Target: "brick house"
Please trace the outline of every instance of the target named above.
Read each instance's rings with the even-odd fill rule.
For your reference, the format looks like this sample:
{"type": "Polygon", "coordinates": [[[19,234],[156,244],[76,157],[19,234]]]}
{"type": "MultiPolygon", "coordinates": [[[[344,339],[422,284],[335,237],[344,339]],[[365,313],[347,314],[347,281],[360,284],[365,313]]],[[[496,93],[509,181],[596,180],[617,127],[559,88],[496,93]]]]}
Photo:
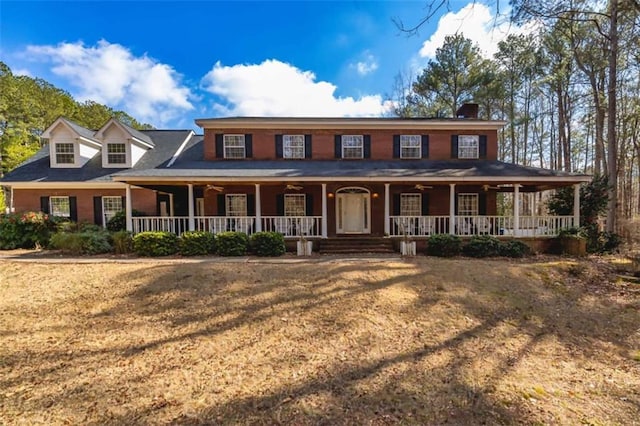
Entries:
{"type": "Polygon", "coordinates": [[[589,176],[498,162],[498,131],[506,123],[477,119],[474,105],[464,105],[456,119],[349,118],[267,118],[245,117],[202,119],[195,121],[204,131],[202,136],[188,130],[158,130],[138,131],[112,119],[96,132],[59,117],[42,135],[49,142],[29,160],[5,176],[1,183],[11,191],[10,204],[15,211],[42,210],[83,222],[103,224],[120,209],[127,210],[127,226],[131,231],[166,230],[178,233],[194,230],[258,232],[274,230],[292,238],[303,235],[309,238],[325,239],[345,236],[396,237],[408,234],[418,238],[438,233],[524,237],[545,237],[557,235],[558,230],[579,223],[579,203],[570,217],[541,215],[535,194],[551,189],[574,185],[577,200],[580,183],[590,181],[589,176]],[[515,201],[510,215],[501,215],[498,208],[500,193],[515,201]],[[145,217],[132,216],[133,209],[147,213],[145,217]]]}

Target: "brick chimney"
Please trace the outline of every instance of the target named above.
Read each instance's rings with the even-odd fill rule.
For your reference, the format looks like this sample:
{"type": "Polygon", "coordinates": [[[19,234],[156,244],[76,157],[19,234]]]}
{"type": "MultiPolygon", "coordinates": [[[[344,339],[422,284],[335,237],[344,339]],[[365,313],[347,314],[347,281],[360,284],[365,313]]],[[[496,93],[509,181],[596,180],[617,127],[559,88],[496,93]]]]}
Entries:
{"type": "Polygon", "coordinates": [[[457,110],[456,114],[456,118],[464,118],[466,119],[471,118],[478,119],[478,112],[479,106],[475,103],[465,103],[457,110]]]}

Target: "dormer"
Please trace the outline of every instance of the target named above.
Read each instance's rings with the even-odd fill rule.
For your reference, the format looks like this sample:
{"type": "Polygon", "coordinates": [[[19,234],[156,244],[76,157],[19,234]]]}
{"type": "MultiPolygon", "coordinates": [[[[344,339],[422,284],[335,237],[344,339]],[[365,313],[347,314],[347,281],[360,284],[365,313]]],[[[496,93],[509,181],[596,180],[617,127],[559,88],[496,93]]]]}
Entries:
{"type": "Polygon", "coordinates": [[[96,138],[93,130],[87,129],[67,119],[60,117],[42,133],[42,139],[49,140],[50,168],[79,168],[83,166],[101,150],[101,142],[96,138]]]}
{"type": "Polygon", "coordinates": [[[116,119],[112,118],[96,133],[96,137],[102,141],[102,168],[131,168],[137,163],[148,150],[154,148],[154,144],[150,137],[141,132],[122,123],[116,119]]]}

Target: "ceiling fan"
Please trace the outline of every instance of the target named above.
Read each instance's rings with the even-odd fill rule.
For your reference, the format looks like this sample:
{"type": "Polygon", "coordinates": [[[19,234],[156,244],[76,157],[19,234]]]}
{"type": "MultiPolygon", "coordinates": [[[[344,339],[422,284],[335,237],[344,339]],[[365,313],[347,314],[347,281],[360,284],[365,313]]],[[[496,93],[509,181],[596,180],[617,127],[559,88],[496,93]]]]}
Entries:
{"type": "Polygon", "coordinates": [[[486,193],[489,189],[492,189],[497,190],[501,188],[498,186],[493,186],[486,184],[481,186],[486,193]]]}
{"type": "Polygon", "coordinates": [[[224,189],[224,187],[212,185],[207,185],[205,191],[212,190],[214,190],[218,192],[222,192],[224,189]]]}
{"type": "Polygon", "coordinates": [[[414,187],[419,190],[421,191],[425,189],[433,189],[433,186],[428,186],[420,184],[416,184],[414,187]]]}
{"type": "Polygon", "coordinates": [[[299,190],[303,189],[303,186],[295,185],[291,184],[287,184],[289,185],[286,185],[286,189],[289,190],[299,190]]]}

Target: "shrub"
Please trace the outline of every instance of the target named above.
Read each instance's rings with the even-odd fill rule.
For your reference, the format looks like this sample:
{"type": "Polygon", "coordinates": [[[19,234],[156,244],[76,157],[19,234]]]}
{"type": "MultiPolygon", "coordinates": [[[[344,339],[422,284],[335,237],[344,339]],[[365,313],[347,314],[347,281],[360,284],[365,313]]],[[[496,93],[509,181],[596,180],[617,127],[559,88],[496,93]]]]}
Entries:
{"type": "Polygon", "coordinates": [[[521,241],[513,240],[501,242],[499,246],[499,255],[501,256],[513,258],[520,258],[530,253],[530,249],[529,246],[521,241]]]}
{"type": "Polygon", "coordinates": [[[135,253],[141,256],[165,256],[175,254],[178,249],[178,236],[169,232],[143,232],[133,236],[133,249],[135,253]]]}
{"type": "Polygon", "coordinates": [[[458,236],[447,234],[437,234],[429,237],[428,241],[427,250],[428,255],[443,257],[451,257],[459,255],[461,251],[461,240],[458,236]]]}
{"type": "Polygon", "coordinates": [[[215,253],[216,245],[215,235],[213,233],[202,231],[192,231],[183,233],[180,237],[180,254],[187,256],[205,255],[215,253]]]}
{"type": "Polygon", "coordinates": [[[234,232],[230,231],[228,232],[223,232],[216,234],[216,243],[218,254],[222,256],[241,256],[246,254],[249,244],[249,239],[247,235],[241,232],[234,232]]]}
{"type": "Polygon", "coordinates": [[[119,231],[112,234],[111,237],[112,239],[114,252],[117,254],[124,254],[132,252],[133,248],[132,234],[127,231],[119,231]]]}
{"type": "MultiPolygon", "coordinates": [[[[106,227],[108,230],[114,232],[126,230],[126,210],[122,210],[118,212],[107,222],[106,227]]],[[[146,216],[146,213],[133,209],[132,212],[132,216],[137,217],[146,216]]]]}
{"type": "Polygon", "coordinates": [[[39,247],[46,247],[50,239],[51,233],[55,231],[59,219],[44,213],[43,212],[32,212],[4,214],[0,214],[0,249],[30,248],[39,247]]]}
{"type": "Polygon", "coordinates": [[[111,252],[112,248],[110,241],[110,235],[101,228],[97,231],[69,232],[58,232],[52,235],[50,242],[51,247],[57,249],[76,255],[91,255],[111,252]]]}
{"type": "Polygon", "coordinates": [[[495,237],[483,235],[484,236],[474,236],[466,243],[462,249],[462,251],[466,256],[479,258],[486,257],[491,257],[498,256],[500,247],[500,241],[495,237]]]}
{"type": "Polygon", "coordinates": [[[281,256],[286,252],[284,235],[276,232],[259,232],[254,234],[250,238],[250,244],[252,252],[259,256],[281,256]]]}

